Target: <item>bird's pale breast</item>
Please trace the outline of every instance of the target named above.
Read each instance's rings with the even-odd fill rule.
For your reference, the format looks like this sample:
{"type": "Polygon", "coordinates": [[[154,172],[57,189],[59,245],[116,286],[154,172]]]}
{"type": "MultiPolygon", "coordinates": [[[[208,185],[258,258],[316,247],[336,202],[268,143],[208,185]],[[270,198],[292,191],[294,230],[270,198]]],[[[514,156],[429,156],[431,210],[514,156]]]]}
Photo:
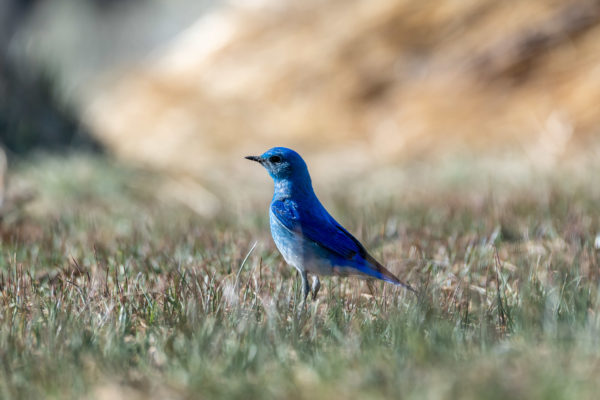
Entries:
{"type": "Polygon", "coordinates": [[[292,231],[285,227],[270,210],[270,226],[273,239],[278,249],[287,263],[293,266],[300,271],[304,271],[321,275],[330,275],[334,273],[331,261],[323,254],[324,250],[315,243],[303,237],[301,233],[292,231]]]}

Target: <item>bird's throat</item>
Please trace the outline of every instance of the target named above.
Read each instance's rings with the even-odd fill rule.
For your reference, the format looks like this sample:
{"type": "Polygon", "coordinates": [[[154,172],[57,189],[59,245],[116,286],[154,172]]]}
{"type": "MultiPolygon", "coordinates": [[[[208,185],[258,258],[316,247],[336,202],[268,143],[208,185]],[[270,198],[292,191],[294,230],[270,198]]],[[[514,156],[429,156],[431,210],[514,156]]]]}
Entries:
{"type": "Polygon", "coordinates": [[[274,180],[274,193],[273,200],[282,200],[288,198],[303,198],[310,197],[314,196],[314,194],[310,178],[308,179],[297,180],[293,179],[278,179],[274,180]]]}

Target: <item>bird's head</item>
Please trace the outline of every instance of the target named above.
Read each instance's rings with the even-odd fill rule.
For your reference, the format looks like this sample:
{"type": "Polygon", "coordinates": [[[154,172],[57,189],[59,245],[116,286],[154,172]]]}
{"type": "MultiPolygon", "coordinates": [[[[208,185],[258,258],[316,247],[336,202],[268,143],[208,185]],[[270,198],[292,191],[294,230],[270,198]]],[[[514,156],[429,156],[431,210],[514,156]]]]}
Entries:
{"type": "Polygon", "coordinates": [[[266,169],[271,177],[276,181],[285,179],[294,180],[301,180],[306,179],[310,182],[308,171],[306,164],[300,155],[293,150],[283,147],[275,147],[258,156],[248,156],[244,158],[258,162],[266,169]]]}

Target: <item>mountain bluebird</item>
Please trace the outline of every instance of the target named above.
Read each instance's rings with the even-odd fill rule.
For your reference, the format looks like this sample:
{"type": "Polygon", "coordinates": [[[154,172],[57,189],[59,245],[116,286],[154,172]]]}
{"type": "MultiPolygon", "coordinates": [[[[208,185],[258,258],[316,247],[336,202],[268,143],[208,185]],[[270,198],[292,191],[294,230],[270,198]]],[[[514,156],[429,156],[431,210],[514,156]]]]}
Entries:
{"type": "Polygon", "coordinates": [[[319,275],[337,275],[344,276],[355,275],[366,279],[377,278],[414,291],[408,284],[402,282],[369,254],[361,243],[334,219],[321,204],[313,190],[310,176],[306,164],[299,154],[290,149],[282,147],[274,147],[260,156],[248,156],[247,159],[259,162],[274,180],[274,193],[269,212],[271,233],[275,244],[287,263],[298,270],[302,279],[303,304],[310,291],[307,274],[313,274],[312,294],[315,299],[320,287],[319,275]]]}

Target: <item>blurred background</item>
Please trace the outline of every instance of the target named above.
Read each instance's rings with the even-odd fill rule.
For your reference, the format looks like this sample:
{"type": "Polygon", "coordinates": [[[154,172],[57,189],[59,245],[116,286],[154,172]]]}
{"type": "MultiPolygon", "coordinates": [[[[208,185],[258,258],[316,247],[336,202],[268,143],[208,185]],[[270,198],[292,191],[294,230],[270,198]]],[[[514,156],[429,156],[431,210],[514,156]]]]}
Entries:
{"type": "MultiPolygon", "coordinates": [[[[160,173],[164,178],[152,190],[161,197],[182,203],[204,217],[217,214],[231,197],[271,197],[265,173],[241,158],[280,145],[296,148],[307,159],[317,187],[325,188],[357,178],[370,184],[373,191],[406,188],[406,182],[432,179],[430,171],[463,171],[506,177],[508,183],[533,174],[551,174],[564,168],[589,170],[600,157],[600,0],[445,0],[431,1],[399,0],[329,1],[213,0],[3,0],[0,4],[0,140],[7,155],[0,165],[15,165],[51,152],[57,158],[81,154],[160,173]]],[[[2,197],[27,197],[21,187],[10,193],[11,178],[2,180],[2,197]]],[[[76,174],[78,167],[71,167],[65,174],[76,174]]],[[[361,187],[355,193],[368,195],[361,187]]]]}

